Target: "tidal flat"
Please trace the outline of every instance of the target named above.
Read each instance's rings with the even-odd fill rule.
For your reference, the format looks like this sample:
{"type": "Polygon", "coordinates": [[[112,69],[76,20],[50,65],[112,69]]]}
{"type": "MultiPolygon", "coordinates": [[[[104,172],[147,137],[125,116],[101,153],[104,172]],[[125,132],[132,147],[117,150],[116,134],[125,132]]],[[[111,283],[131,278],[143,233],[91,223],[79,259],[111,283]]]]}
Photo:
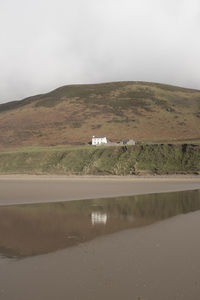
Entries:
{"type": "Polygon", "coordinates": [[[35,203],[0,206],[0,299],[5,300],[66,299],[141,299],[159,300],[178,299],[200,299],[200,262],[199,258],[200,248],[199,232],[200,220],[200,189],[184,191],[106,198],[96,198],[85,200],[67,201],[52,203],[35,203]]]}
{"type": "Polygon", "coordinates": [[[109,197],[125,196],[143,194],[167,192],[200,189],[200,176],[188,175],[148,176],[144,177],[132,176],[82,176],[34,175],[0,175],[0,205],[6,205],[30,203],[68,201],[72,200],[89,199],[109,197]]]}

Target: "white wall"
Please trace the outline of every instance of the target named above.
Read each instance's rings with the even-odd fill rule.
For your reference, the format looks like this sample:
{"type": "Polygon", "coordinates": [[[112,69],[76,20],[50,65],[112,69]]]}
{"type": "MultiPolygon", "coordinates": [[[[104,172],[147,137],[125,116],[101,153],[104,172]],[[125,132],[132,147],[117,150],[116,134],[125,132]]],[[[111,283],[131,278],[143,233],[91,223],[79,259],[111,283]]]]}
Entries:
{"type": "Polygon", "coordinates": [[[100,138],[94,137],[92,139],[92,145],[96,145],[105,144],[107,143],[107,138],[105,137],[100,138]]]}

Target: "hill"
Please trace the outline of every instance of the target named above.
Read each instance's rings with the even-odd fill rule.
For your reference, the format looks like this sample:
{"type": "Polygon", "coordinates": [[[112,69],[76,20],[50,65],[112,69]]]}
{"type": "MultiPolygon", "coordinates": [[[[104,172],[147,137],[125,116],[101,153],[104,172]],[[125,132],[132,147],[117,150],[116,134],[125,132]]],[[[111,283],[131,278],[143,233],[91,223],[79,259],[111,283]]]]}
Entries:
{"type": "Polygon", "coordinates": [[[100,136],[107,136],[110,140],[117,141],[123,139],[133,138],[139,140],[154,140],[163,141],[200,139],[200,91],[161,84],[142,82],[117,82],[111,83],[85,85],[76,85],[64,86],[48,93],[27,98],[20,101],[11,102],[0,105],[0,148],[2,149],[26,146],[48,146],[87,143],[93,135],[100,136]]]}

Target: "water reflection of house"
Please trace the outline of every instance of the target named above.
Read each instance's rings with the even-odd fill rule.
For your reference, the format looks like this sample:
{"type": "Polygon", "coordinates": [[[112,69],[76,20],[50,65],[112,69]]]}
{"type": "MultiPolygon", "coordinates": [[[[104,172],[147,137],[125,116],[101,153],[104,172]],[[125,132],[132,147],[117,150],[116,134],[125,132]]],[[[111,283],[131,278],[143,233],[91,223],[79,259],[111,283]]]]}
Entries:
{"type": "Polygon", "coordinates": [[[91,217],[92,226],[93,225],[100,224],[104,224],[104,226],[107,222],[107,215],[106,213],[96,212],[92,212],[91,217]]]}

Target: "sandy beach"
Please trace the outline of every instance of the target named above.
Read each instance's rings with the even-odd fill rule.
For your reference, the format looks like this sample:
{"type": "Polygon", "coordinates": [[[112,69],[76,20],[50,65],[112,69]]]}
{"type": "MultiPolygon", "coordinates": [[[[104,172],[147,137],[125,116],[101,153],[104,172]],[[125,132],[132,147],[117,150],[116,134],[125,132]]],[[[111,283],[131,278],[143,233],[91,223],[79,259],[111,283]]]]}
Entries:
{"type": "Polygon", "coordinates": [[[199,299],[200,293],[200,282],[199,277],[200,263],[199,259],[200,245],[199,235],[200,217],[200,204],[199,191],[177,193],[173,196],[165,195],[138,196],[136,200],[122,199],[103,199],[91,201],[80,201],[52,204],[17,206],[2,206],[19,203],[50,202],[65,200],[95,198],[188,190],[200,189],[200,177],[183,176],[153,177],[144,178],[126,177],[79,177],[47,176],[0,176],[0,218],[1,222],[0,243],[0,300],[7,300],[13,299],[28,300],[59,299],[86,300],[91,299],[164,300],[175,299],[180,300],[199,299]],[[92,216],[96,215],[107,215],[106,222],[92,222],[92,216]]]}
{"type": "Polygon", "coordinates": [[[166,192],[189,190],[200,189],[200,176],[156,176],[142,177],[126,176],[122,177],[118,176],[54,176],[32,175],[0,175],[0,205],[6,205],[45,202],[51,202],[75,200],[86,199],[110,197],[134,195],[142,194],[166,192]]]}
{"type": "Polygon", "coordinates": [[[200,244],[199,238],[200,214],[197,210],[197,212],[179,216],[141,228],[123,231],[102,237],[75,247],[70,248],[45,255],[41,255],[12,262],[5,259],[0,259],[0,274],[1,278],[0,287],[0,296],[1,300],[19,299],[24,300],[44,300],[67,299],[78,300],[99,299],[156,300],[167,300],[171,299],[184,300],[195,300],[200,298],[200,282],[199,278],[200,262],[199,258],[200,244]]]}

